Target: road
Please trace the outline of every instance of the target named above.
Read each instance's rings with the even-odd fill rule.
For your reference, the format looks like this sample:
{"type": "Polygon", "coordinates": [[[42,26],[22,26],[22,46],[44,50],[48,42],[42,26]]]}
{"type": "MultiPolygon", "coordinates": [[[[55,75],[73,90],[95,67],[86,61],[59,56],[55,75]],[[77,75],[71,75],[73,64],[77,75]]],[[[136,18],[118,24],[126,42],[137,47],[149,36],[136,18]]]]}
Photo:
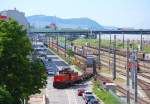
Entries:
{"type": "MultiPolygon", "coordinates": [[[[76,85],[70,88],[66,89],[57,89],[53,88],[53,83],[52,85],[53,79],[53,77],[51,76],[49,76],[47,81],[48,83],[46,89],[46,98],[47,96],[46,104],[85,104],[85,103],[82,97],[78,96],[77,95],[77,90],[78,88],[82,88],[89,89],[90,85],[90,83],[88,82],[84,84],[82,84],[76,85]]],[[[68,66],[61,58],[50,51],[48,53],[50,56],[52,60],[49,64],[53,65],[51,66],[55,68],[52,69],[56,69],[56,72],[60,67],[64,66],[68,66]]]]}

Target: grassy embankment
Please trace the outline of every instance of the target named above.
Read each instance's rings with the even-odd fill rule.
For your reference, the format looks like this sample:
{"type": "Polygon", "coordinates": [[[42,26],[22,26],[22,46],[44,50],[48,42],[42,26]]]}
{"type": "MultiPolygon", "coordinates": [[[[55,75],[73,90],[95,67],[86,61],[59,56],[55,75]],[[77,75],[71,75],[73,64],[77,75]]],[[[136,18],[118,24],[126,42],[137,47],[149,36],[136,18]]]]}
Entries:
{"type": "Polygon", "coordinates": [[[98,82],[93,82],[93,89],[92,89],[96,96],[104,102],[104,104],[121,104],[118,99],[109,92],[104,90],[103,88],[102,90],[102,88],[98,82]]]}
{"type": "MultiPolygon", "coordinates": [[[[94,46],[98,46],[99,42],[99,40],[97,39],[90,39],[80,38],[73,41],[73,43],[77,45],[85,45],[85,43],[90,43],[90,45],[94,46]]],[[[108,47],[110,43],[110,41],[106,39],[102,39],[101,41],[101,45],[104,46],[108,47]]],[[[116,47],[119,48],[123,48],[123,45],[122,41],[118,40],[116,42],[116,47]]],[[[136,48],[137,48],[137,45],[135,44],[131,44],[136,48]]],[[[111,46],[113,46],[113,43],[111,43],[111,46]]],[[[126,47],[126,44],[124,44],[125,46],[124,47],[126,47]]],[[[112,40],[112,42],[113,42],[113,41],[112,40]]]]}
{"type": "MultiPolygon", "coordinates": [[[[104,103],[105,104],[121,104],[117,98],[109,92],[104,90],[103,88],[102,90],[102,88],[98,82],[93,81],[93,86],[92,90],[94,94],[98,97],[98,99],[102,100],[104,103]]],[[[81,71],[82,71],[79,67],[75,66],[76,70],[81,71]]]]}
{"type": "Polygon", "coordinates": [[[146,53],[150,53],[150,45],[146,45],[144,48],[144,50],[146,53]]]}
{"type": "MultiPolygon", "coordinates": [[[[99,42],[99,40],[97,39],[91,39],[79,38],[73,41],[74,44],[79,46],[84,45],[86,44],[84,43],[90,43],[91,46],[98,46],[99,42]]],[[[101,46],[105,46],[108,47],[109,46],[109,42],[111,41],[104,39],[102,39],[101,42],[101,46]]],[[[123,48],[123,44],[122,41],[118,40],[116,42],[116,47],[119,48],[123,48]]],[[[146,45],[145,47],[144,45],[144,52],[150,53],[150,45],[146,45]]],[[[138,48],[138,44],[137,43],[134,43],[130,44],[130,46],[136,48],[137,49],[138,48]]],[[[124,47],[126,48],[127,47],[125,42],[124,47]]],[[[112,44],[111,44],[112,46],[114,45],[112,44]]]]}
{"type": "MultiPolygon", "coordinates": [[[[90,43],[91,46],[98,46],[99,42],[99,40],[97,39],[87,38],[89,39],[83,38],[79,38],[77,39],[76,39],[72,41],[71,40],[67,39],[66,42],[68,44],[70,44],[72,42],[76,45],[81,46],[81,45],[85,45],[85,43],[90,43]]],[[[110,43],[110,41],[106,39],[102,39],[101,41],[101,45],[104,46],[108,47],[110,43]]],[[[119,48],[123,48],[123,44],[121,40],[117,40],[116,43],[116,47],[119,48]]],[[[145,47],[144,45],[144,52],[149,53],[150,53],[150,45],[146,45],[145,47]]],[[[129,45],[133,45],[130,47],[133,47],[137,49],[138,48],[138,44],[137,43],[133,43],[129,45]]],[[[59,39],[58,40],[62,42],[66,41],[65,40],[66,39],[62,36],[57,38],[59,39]]],[[[124,45],[125,49],[126,47],[126,42],[124,45]]],[[[111,46],[113,46],[113,43],[112,43],[111,42],[111,46]]],[[[113,42],[113,39],[112,41],[113,42]]]]}
{"type": "MultiPolygon", "coordinates": [[[[98,73],[104,74],[103,73],[107,75],[104,75],[108,77],[107,74],[110,75],[112,75],[112,70],[108,69],[110,68],[104,67],[102,65],[101,70],[98,70],[97,68],[98,73]]],[[[122,78],[119,76],[117,76],[115,80],[111,80],[115,83],[125,83],[126,80],[122,78]]],[[[111,76],[111,78],[112,78],[112,77],[111,76]]]]}

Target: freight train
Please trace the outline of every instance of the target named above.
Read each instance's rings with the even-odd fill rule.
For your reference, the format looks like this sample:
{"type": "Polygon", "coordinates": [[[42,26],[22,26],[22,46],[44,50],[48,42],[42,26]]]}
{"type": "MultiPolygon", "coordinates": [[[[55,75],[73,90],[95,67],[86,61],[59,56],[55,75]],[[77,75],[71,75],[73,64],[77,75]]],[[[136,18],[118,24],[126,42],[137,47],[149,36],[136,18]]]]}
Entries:
{"type": "MultiPolygon", "coordinates": [[[[137,54],[137,58],[142,61],[149,61],[150,59],[150,55],[142,51],[138,51],[137,54]]],[[[126,49],[116,49],[116,54],[121,56],[126,57],[126,49]]],[[[85,45],[86,49],[93,51],[93,54],[96,55],[98,54],[98,48],[93,46],[86,46],[85,45]]],[[[103,47],[101,47],[101,51],[113,53],[114,52],[113,48],[103,47]]],[[[130,53],[130,52],[129,51],[129,53],[130,53]]]]}
{"type": "Polygon", "coordinates": [[[69,69],[64,69],[60,71],[59,72],[59,73],[54,76],[53,85],[54,88],[62,89],[72,86],[74,84],[78,84],[85,81],[89,79],[93,76],[93,73],[89,71],[92,71],[92,68],[87,68],[87,72],[85,69],[85,72],[81,75],[78,74],[78,72],[74,72],[73,70],[69,69]]]}
{"type": "Polygon", "coordinates": [[[86,68],[82,69],[83,73],[82,75],[79,75],[77,71],[76,73],[73,69],[72,71],[71,68],[67,68],[65,67],[60,70],[59,71],[54,77],[53,83],[53,87],[56,88],[61,89],[69,87],[75,84],[78,84],[83,82],[93,77],[96,73],[96,66],[95,59],[94,61],[90,55],[89,58],[90,56],[90,61],[89,59],[86,63],[86,68]]]}
{"type": "MultiPolygon", "coordinates": [[[[87,45],[80,47],[82,46],[74,46],[74,49],[73,49],[76,54],[81,56],[84,57],[86,56],[86,51],[87,49],[89,53],[89,51],[93,53],[93,55],[98,55],[99,54],[98,49],[98,47],[89,45],[90,44],[85,44],[87,45]]],[[[145,61],[150,61],[150,54],[148,54],[142,51],[138,51],[137,54],[137,56],[138,60],[145,61]]],[[[116,54],[121,56],[126,57],[126,49],[116,49],[116,54]]],[[[114,51],[113,48],[105,47],[106,46],[101,46],[101,52],[104,51],[105,52],[109,52],[113,54],[114,51]]],[[[59,47],[64,48],[66,47],[62,45],[58,45],[60,46],[59,47]]]]}

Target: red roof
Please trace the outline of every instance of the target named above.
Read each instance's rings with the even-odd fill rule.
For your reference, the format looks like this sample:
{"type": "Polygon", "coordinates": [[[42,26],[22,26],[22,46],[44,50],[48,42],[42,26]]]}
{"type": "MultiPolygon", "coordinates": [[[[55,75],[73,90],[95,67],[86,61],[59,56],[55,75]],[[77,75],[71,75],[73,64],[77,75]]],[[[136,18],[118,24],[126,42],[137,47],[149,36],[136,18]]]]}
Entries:
{"type": "Polygon", "coordinates": [[[4,16],[0,15],[0,19],[7,19],[7,16],[4,16]]]}

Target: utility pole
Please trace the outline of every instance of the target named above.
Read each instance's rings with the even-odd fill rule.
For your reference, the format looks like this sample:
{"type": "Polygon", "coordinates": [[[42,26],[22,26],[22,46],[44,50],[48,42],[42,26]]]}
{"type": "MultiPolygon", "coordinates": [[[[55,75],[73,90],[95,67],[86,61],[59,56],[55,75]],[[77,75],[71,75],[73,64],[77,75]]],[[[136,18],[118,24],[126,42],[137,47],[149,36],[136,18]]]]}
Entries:
{"type": "Polygon", "coordinates": [[[52,36],[52,49],[53,47],[53,34],[52,36]]]}
{"type": "Polygon", "coordinates": [[[37,33],[36,40],[36,46],[37,44],[38,34],[37,33]]]}
{"type": "Polygon", "coordinates": [[[122,33],[123,37],[123,49],[124,47],[124,42],[125,44],[124,37],[124,33],[122,33]]]}
{"type": "Polygon", "coordinates": [[[48,40],[49,38],[48,49],[51,45],[51,39],[49,35],[48,40]]]}
{"type": "Polygon", "coordinates": [[[140,47],[140,51],[143,51],[143,34],[141,32],[141,38],[140,47]]]}
{"type": "Polygon", "coordinates": [[[130,89],[129,85],[130,87],[129,82],[130,84],[129,79],[129,69],[128,65],[129,61],[129,40],[127,40],[127,48],[126,55],[127,59],[126,68],[126,72],[127,76],[126,74],[127,81],[126,85],[127,83],[127,104],[130,104],[130,89]]]}
{"type": "Polygon", "coordinates": [[[135,104],[137,104],[137,67],[138,65],[137,60],[136,53],[134,53],[134,58],[133,63],[134,67],[133,65],[134,69],[134,100],[135,104]]]}
{"type": "Polygon", "coordinates": [[[132,88],[133,90],[135,85],[134,76],[134,65],[133,67],[134,59],[134,49],[133,47],[132,52],[130,56],[130,68],[131,74],[132,84],[132,88]]]}
{"type": "Polygon", "coordinates": [[[132,79],[134,83],[133,83],[132,87],[133,85],[134,91],[134,103],[137,104],[137,68],[138,64],[137,62],[136,51],[135,53],[133,49],[131,57],[131,69],[132,73],[131,76],[132,74],[132,79]]]}
{"type": "Polygon", "coordinates": [[[110,59],[111,55],[111,34],[110,34],[109,47],[109,71],[111,69],[110,64],[111,66],[111,59],[110,61],[111,57],[110,59]]]}
{"type": "Polygon", "coordinates": [[[135,67],[134,79],[135,83],[134,90],[134,100],[135,104],[137,104],[137,64],[139,63],[135,62],[134,62],[136,66],[135,67]]]}
{"type": "Polygon", "coordinates": [[[50,34],[50,47],[52,47],[52,36],[50,34]]]}
{"type": "Polygon", "coordinates": [[[48,34],[45,34],[45,44],[49,45],[48,44],[48,34]]]}
{"type": "Polygon", "coordinates": [[[109,42],[111,46],[112,41],[111,36],[113,34],[110,34],[110,42],[109,42]]]}
{"type": "Polygon", "coordinates": [[[98,57],[99,61],[98,60],[99,64],[99,71],[101,68],[101,56],[100,58],[101,54],[100,56],[101,52],[100,54],[101,44],[101,33],[99,33],[99,53],[98,51],[99,55],[99,59],[98,57]]]}
{"type": "Polygon", "coordinates": [[[112,69],[113,76],[113,80],[117,79],[116,78],[116,35],[114,35],[114,39],[113,48],[114,53],[113,60],[113,71],[112,69]]]}
{"type": "Polygon", "coordinates": [[[65,37],[65,58],[66,56],[66,35],[64,35],[65,37]]]}
{"type": "Polygon", "coordinates": [[[57,35],[57,53],[58,51],[58,44],[59,46],[58,37],[58,32],[57,35]]]}

